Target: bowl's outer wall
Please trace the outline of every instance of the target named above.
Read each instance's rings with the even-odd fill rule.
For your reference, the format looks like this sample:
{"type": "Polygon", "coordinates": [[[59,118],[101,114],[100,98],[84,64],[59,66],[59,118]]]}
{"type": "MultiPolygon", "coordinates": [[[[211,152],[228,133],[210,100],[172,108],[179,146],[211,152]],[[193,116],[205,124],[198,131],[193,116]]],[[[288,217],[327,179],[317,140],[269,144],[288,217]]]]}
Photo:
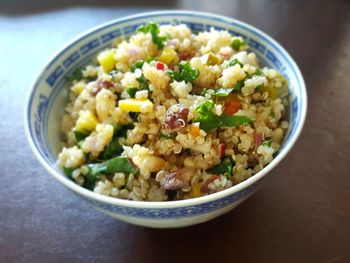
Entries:
{"type": "MultiPolygon", "coordinates": [[[[160,12],[141,16],[128,18],[110,23],[94,30],[86,34],[69,44],[51,60],[34,84],[28,100],[27,125],[27,134],[32,147],[38,158],[54,177],[77,192],[74,187],[56,166],[55,161],[61,146],[60,139],[60,127],[68,92],[66,76],[71,74],[74,70],[89,63],[97,52],[111,46],[113,40],[118,37],[127,37],[135,31],[139,26],[152,20],[161,24],[168,23],[175,25],[183,23],[188,25],[195,33],[215,27],[217,29],[224,29],[235,35],[241,35],[248,43],[251,50],[255,52],[263,65],[276,69],[286,77],[290,84],[291,94],[290,127],[283,147],[293,140],[298,127],[304,123],[301,114],[301,106],[307,102],[303,101],[304,83],[299,71],[294,62],[285,51],[267,36],[251,27],[240,22],[221,17],[198,13],[169,12],[165,14],[160,12]]],[[[231,209],[256,190],[259,181],[247,188],[215,201],[196,205],[169,209],[159,208],[149,213],[149,209],[106,204],[97,198],[83,197],[95,206],[125,221],[141,225],[150,225],[150,220],[154,221],[151,225],[161,227],[186,225],[206,221],[231,209]],[[172,222],[175,217],[177,222],[172,222]]]]}

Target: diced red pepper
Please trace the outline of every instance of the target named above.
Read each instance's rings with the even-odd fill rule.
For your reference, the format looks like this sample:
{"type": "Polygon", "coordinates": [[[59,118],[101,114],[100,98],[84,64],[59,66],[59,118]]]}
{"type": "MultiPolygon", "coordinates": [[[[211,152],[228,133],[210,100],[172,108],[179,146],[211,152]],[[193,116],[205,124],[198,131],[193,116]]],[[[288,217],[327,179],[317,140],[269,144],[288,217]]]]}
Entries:
{"type": "Polygon", "coordinates": [[[261,132],[256,132],[254,135],[254,139],[255,149],[256,151],[258,147],[263,143],[264,139],[264,134],[261,132]]]}
{"type": "Polygon", "coordinates": [[[158,70],[162,70],[162,72],[165,68],[165,65],[163,63],[159,62],[156,63],[156,67],[158,70]]]}
{"type": "Polygon", "coordinates": [[[226,144],[222,143],[221,143],[219,145],[219,153],[220,157],[221,157],[225,156],[226,144]]]}
{"type": "Polygon", "coordinates": [[[238,111],[240,109],[241,105],[239,101],[235,100],[230,100],[232,101],[228,101],[225,105],[224,109],[224,113],[228,115],[232,115],[238,111]]]}
{"type": "Polygon", "coordinates": [[[106,80],[101,83],[108,88],[114,88],[115,86],[115,85],[112,81],[108,81],[106,80]]]}

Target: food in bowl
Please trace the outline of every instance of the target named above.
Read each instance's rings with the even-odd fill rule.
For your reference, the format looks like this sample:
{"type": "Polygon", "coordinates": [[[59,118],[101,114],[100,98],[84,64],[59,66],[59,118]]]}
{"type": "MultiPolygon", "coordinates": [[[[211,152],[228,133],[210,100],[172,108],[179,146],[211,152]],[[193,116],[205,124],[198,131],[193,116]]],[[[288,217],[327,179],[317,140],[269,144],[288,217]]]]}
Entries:
{"type": "Polygon", "coordinates": [[[94,61],[83,69],[77,69],[69,78],[71,84],[69,99],[63,119],[64,146],[58,157],[58,164],[68,176],[78,184],[97,193],[123,199],[146,201],[167,201],[194,198],[224,190],[245,180],[264,168],[278,151],[288,128],[288,81],[275,70],[260,67],[256,54],[249,52],[248,46],[242,37],[212,28],[208,31],[195,34],[185,25],[161,25],[150,23],[142,26],[128,40],[116,41],[115,45],[99,53],[94,61]]]}

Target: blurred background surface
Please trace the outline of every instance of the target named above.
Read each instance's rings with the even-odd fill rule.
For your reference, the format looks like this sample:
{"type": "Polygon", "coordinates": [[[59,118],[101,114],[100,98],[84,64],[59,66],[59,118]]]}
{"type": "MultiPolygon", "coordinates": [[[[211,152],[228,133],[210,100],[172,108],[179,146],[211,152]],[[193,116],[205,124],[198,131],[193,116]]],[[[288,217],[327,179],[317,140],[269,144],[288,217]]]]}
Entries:
{"type": "Polygon", "coordinates": [[[350,173],[348,167],[350,159],[350,97],[350,2],[346,0],[305,1],[301,0],[240,0],[171,1],[63,0],[59,1],[37,0],[0,0],[0,147],[2,151],[0,158],[0,262],[214,262],[350,262],[349,242],[350,238],[350,173]],[[74,36],[96,25],[131,14],[162,9],[182,9],[212,12],[239,19],[260,28],[281,43],[297,61],[305,77],[309,98],[309,110],[306,125],[298,142],[287,158],[276,168],[261,189],[245,203],[230,213],[210,222],[189,228],[168,230],[154,230],[129,225],[115,220],[95,211],[50,177],[34,158],[27,144],[23,130],[24,99],[30,83],[52,54],[74,36]]]}

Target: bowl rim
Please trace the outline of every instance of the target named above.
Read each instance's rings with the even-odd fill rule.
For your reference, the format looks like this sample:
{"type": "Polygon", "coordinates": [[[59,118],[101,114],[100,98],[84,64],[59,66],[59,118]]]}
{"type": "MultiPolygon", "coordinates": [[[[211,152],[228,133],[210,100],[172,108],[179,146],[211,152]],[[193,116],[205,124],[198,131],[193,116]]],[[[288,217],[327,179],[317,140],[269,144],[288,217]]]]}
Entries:
{"type": "Polygon", "coordinates": [[[90,199],[101,202],[106,204],[132,208],[155,209],[167,209],[201,205],[207,203],[227,197],[239,192],[259,181],[276,167],[286,156],[295,144],[301,133],[305,122],[307,110],[307,94],[304,80],[300,70],[293,58],[290,55],[280,44],[271,37],[259,29],[237,19],[206,12],[179,10],[166,10],[162,11],[144,12],[126,16],[103,23],[81,33],[75,37],[68,41],[49,58],[47,63],[43,66],[41,71],[30,85],[27,94],[24,115],[24,125],[26,137],[32,151],[37,159],[50,175],[74,192],[90,199]],[[183,200],[169,201],[138,201],[121,199],[102,195],[84,188],[69,179],[57,171],[43,158],[35,145],[29,129],[29,118],[30,100],[34,87],[42,78],[43,73],[55,59],[58,55],[62,53],[73,44],[78,41],[83,37],[101,29],[126,20],[150,17],[164,15],[164,16],[173,14],[182,15],[200,16],[209,19],[218,19],[224,22],[233,22],[243,26],[262,35],[286,56],[299,79],[302,100],[301,107],[300,119],[295,131],[291,136],[290,140],[271,162],[259,172],[242,182],[224,190],[208,195],[200,197],[183,200]]]}

